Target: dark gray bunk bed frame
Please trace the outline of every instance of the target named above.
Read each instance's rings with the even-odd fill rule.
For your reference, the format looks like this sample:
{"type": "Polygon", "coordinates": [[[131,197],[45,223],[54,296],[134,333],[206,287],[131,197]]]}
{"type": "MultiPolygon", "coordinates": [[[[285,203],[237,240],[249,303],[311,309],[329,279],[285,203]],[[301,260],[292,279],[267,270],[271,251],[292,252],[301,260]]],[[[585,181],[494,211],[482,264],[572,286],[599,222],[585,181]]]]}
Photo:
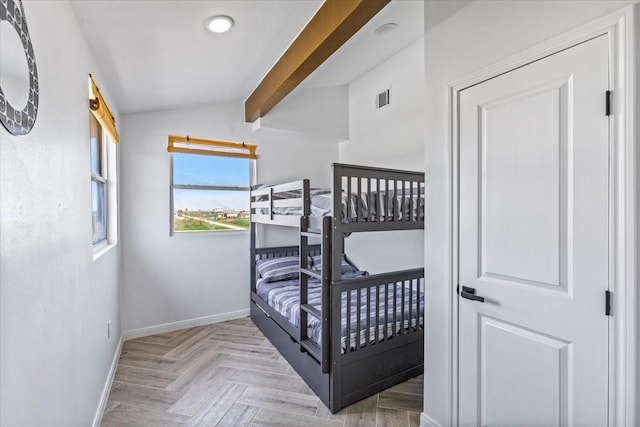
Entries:
{"type": "MultiPolygon", "coordinates": [[[[418,205],[414,205],[414,194],[419,205],[424,186],[424,173],[340,164],[333,166],[332,215],[321,217],[311,216],[309,180],[305,180],[251,190],[251,319],[333,413],[348,405],[422,373],[423,369],[423,330],[420,319],[424,322],[424,308],[417,299],[416,310],[411,311],[411,289],[419,289],[424,276],[424,267],[341,280],[341,258],[344,252],[344,236],[356,232],[423,229],[424,221],[418,205]],[[306,327],[297,328],[256,294],[256,261],[260,259],[300,255],[300,325],[307,325],[308,316],[316,317],[323,323],[319,346],[308,338],[306,327]],[[257,223],[300,228],[299,246],[256,248],[256,227],[257,223]],[[347,312],[352,313],[351,298],[355,297],[359,308],[363,294],[366,299],[366,317],[356,308],[357,335],[353,343],[348,332],[344,349],[341,342],[342,293],[346,293],[347,312]],[[371,203],[371,188],[383,191],[394,217],[383,220],[368,207],[363,212],[360,195],[364,189],[371,203]],[[320,310],[307,303],[309,276],[321,280],[322,303],[320,310]],[[309,255],[320,255],[322,259],[322,271],[313,271],[308,264],[309,255]],[[346,213],[342,215],[342,192],[357,193],[356,202],[348,196],[346,213]],[[387,330],[388,320],[410,325],[415,321],[415,327],[387,330]],[[278,213],[278,208],[300,208],[302,215],[286,215],[278,213]],[[375,303],[370,296],[371,288],[385,286],[384,301],[376,291],[375,303]],[[396,292],[401,292],[403,303],[399,319],[396,313],[396,292]],[[371,319],[370,313],[379,313],[381,305],[384,311],[384,323],[380,325],[378,315],[371,319]],[[392,193],[402,195],[403,202],[399,204],[390,198],[392,193]],[[387,297],[391,285],[393,289],[393,308],[389,303],[387,297]],[[360,326],[365,325],[365,342],[361,345],[360,326]],[[297,196],[285,198],[277,197],[285,192],[294,192],[297,196]],[[308,243],[313,237],[322,240],[318,246],[308,243]],[[409,298],[409,310],[404,309],[405,298],[409,298]],[[351,207],[358,208],[355,218],[351,213],[351,207]],[[409,196],[409,213],[404,201],[409,196]],[[378,336],[380,326],[384,332],[383,337],[378,336]],[[372,325],[377,332],[369,336],[372,325]],[[405,296],[407,283],[410,290],[405,296]]],[[[348,314],[345,319],[349,332],[351,319],[348,314]]]]}

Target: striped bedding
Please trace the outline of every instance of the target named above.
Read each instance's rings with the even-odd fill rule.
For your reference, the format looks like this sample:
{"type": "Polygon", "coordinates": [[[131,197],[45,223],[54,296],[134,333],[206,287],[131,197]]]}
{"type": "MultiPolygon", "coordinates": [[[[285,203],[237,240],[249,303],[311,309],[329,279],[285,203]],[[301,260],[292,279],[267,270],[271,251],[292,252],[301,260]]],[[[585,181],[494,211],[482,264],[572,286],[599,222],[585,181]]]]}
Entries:
{"type": "MultiPolygon", "coordinates": [[[[349,199],[346,192],[342,192],[342,218],[344,219],[348,211],[352,222],[359,221],[381,221],[400,220],[404,221],[417,218],[421,220],[424,218],[424,188],[418,198],[416,187],[411,196],[406,188],[404,196],[400,190],[361,192],[358,197],[358,193],[352,192],[349,199]],[[358,211],[358,198],[360,203],[360,208],[358,211]]],[[[328,216],[332,215],[333,202],[331,190],[325,189],[310,189],[311,205],[311,216],[328,216]]],[[[286,215],[302,215],[301,208],[291,207],[273,208],[273,214],[286,215]]],[[[275,194],[273,199],[280,199],[300,197],[300,191],[291,191],[275,194]]],[[[269,214],[269,209],[261,208],[260,213],[269,214]]],[[[265,195],[257,200],[268,200],[265,195]]]]}
{"type": "MultiPolygon", "coordinates": [[[[387,296],[387,325],[384,324],[384,315],[385,285],[369,287],[370,308],[370,316],[369,341],[373,343],[377,331],[378,340],[384,340],[386,330],[387,337],[392,336],[394,328],[396,334],[403,330],[416,327],[416,319],[419,328],[423,328],[424,310],[424,294],[415,290],[409,293],[409,288],[405,288],[405,299],[403,305],[402,296],[402,284],[396,284],[396,322],[393,321],[393,284],[388,285],[389,292],[387,296]],[[376,292],[379,292],[380,311],[375,314],[376,292]],[[405,318],[409,318],[409,304],[410,300],[412,316],[410,320],[401,321],[404,306],[405,318]]],[[[294,327],[299,328],[299,279],[286,280],[275,282],[268,282],[263,279],[258,279],[256,288],[258,296],[286,318],[294,327]]],[[[357,292],[353,291],[351,295],[351,311],[349,333],[349,348],[355,348],[358,332],[357,317],[357,292]]],[[[367,346],[366,320],[367,310],[366,289],[362,289],[361,294],[360,315],[360,346],[367,346]]],[[[319,310],[321,303],[321,288],[319,280],[309,278],[308,302],[319,310]]],[[[342,292],[341,339],[342,352],[346,352],[347,344],[347,293],[342,292]]],[[[319,344],[321,333],[321,321],[308,314],[308,336],[314,343],[319,344]]],[[[345,274],[343,279],[361,276],[364,272],[359,271],[345,274]]]]}

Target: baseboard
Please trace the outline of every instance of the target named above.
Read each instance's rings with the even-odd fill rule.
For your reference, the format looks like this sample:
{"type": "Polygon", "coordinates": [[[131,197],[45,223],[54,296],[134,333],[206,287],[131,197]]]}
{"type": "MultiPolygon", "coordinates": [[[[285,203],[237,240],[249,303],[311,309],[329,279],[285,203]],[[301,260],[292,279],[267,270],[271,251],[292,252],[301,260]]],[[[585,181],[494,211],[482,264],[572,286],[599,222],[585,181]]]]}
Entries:
{"type": "Polygon", "coordinates": [[[180,321],[147,327],[123,331],[123,336],[124,340],[137,338],[193,327],[217,323],[225,321],[237,319],[249,316],[250,312],[249,309],[244,309],[236,311],[219,314],[180,321]]]}
{"type": "Polygon", "coordinates": [[[423,412],[421,415],[420,420],[420,426],[423,427],[444,427],[428,415],[427,414],[423,412]]]}
{"type": "Polygon", "coordinates": [[[97,410],[96,411],[92,425],[94,427],[99,427],[109,395],[111,387],[116,371],[124,340],[123,334],[121,334],[115,353],[114,353],[110,369],[105,382],[97,410]]]}

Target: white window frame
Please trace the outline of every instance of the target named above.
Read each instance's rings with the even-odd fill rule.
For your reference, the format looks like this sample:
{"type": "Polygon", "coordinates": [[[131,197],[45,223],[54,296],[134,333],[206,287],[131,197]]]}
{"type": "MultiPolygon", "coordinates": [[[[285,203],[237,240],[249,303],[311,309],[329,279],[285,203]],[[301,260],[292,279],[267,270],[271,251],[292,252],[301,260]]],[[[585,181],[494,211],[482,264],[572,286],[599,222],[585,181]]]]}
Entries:
{"type": "MultiPolygon", "coordinates": [[[[94,121],[100,136],[100,148],[98,161],[100,173],[96,174],[91,169],[91,199],[93,204],[93,183],[95,182],[100,186],[104,187],[103,193],[104,197],[103,203],[104,215],[105,237],[103,239],[93,243],[94,251],[100,250],[109,244],[109,230],[110,226],[109,215],[109,165],[107,147],[110,142],[108,136],[98,121],[90,113],[90,121],[94,121]]],[[[93,231],[92,233],[92,241],[93,239],[93,231]]]]}

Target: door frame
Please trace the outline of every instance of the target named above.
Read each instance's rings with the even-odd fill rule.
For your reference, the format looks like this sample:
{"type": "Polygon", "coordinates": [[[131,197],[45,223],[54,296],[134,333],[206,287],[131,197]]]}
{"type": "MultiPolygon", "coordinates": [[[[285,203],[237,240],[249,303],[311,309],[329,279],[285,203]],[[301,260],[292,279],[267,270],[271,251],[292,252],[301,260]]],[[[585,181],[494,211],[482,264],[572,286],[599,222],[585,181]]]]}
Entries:
{"type": "MultiPolygon", "coordinates": [[[[450,391],[450,418],[453,426],[458,425],[458,298],[457,291],[459,264],[459,97],[462,90],[551,55],[601,35],[608,34],[610,43],[609,64],[611,71],[609,81],[613,92],[609,134],[611,147],[610,166],[609,277],[613,300],[613,314],[609,323],[609,426],[634,426],[640,414],[636,414],[636,316],[638,291],[635,286],[638,275],[637,256],[638,252],[637,217],[637,192],[640,188],[636,153],[640,148],[637,119],[640,108],[636,106],[636,83],[634,6],[630,5],[614,13],[607,15],[453,82],[449,84],[449,159],[451,167],[450,207],[452,230],[450,238],[450,291],[448,296],[450,316],[446,325],[451,342],[449,371],[450,391]]],[[[605,95],[603,93],[603,115],[605,95]]]]}

